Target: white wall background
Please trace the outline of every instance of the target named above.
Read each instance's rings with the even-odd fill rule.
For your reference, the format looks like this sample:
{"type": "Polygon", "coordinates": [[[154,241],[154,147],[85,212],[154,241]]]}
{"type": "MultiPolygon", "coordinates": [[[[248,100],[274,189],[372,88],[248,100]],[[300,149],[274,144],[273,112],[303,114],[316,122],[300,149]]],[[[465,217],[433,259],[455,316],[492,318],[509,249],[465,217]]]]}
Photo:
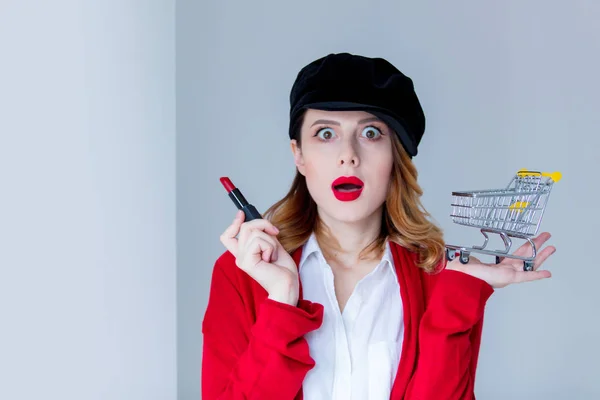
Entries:
{"type": "Polygon", "coordinates": [[[224,250],[217,239],[236,212],[217,179],[226,174],[261,211],[284,195],[294,172],[287,136],[288,94],[297,72],[305,64],[327,53],[345,51],[387,58],[413,78],[428,119],[427,130],[416,160],[425,194],[423,202],[446,231],[448,243],[479,244],[481,235],[477,231],[452,225],[449,216],[452,190],[504,187],[519,168],[562,171],[564,178],[554,189],[541,229],[551,231],[557,252],[546,264],[554,273],[553,279],[499,290],[489,302],[475,393],[482,399],[588,399],[600,397],[597,361],[600,357],[599,292],[596,287],[600,274],[595,261],[598,189],[595,180],[600,170],[596,155],[600,142],[600,78],[600,2],[589,0],[550,2],[541,0],[490,2],[471,1],[316,1],[200,2],[181,0],[177,2],[178,246],[178,355],[180,400],[198,399],[202,340],[201,325],[214,260],[224,250]]]}
{"type": "Polygon", "coordinates": [[[164,400],[176,397],[175,114],[174,0],[45,1],[1,0],[0,9],[0,400],[60,399],[65,400],[164,400]]]}

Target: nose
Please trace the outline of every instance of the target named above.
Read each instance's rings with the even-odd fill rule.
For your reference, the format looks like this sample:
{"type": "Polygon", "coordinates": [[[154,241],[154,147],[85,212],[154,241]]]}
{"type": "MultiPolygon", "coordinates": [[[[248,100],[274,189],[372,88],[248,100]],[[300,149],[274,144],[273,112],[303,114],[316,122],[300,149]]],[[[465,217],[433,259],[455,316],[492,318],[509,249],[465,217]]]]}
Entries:
{"type": "Polygon", "coordinates": [[[359,165],[359,159],[358,154],[352,143],[346,143],[343,147],[338,160],[338,166],[350,166],[355,167],[359,165]]]}

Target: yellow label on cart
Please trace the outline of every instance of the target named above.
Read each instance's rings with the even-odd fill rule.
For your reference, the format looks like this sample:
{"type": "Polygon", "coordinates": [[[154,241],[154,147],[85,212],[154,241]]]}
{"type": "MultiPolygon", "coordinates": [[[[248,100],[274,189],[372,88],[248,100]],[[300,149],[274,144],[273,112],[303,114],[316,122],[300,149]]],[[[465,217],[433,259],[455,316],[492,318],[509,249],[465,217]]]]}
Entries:
{"type": "Polygon", "coordinates": [[[518,212],[522,212],[529,204],[529,202],[520,201],[512,204],[509,208],[512,210],[516,209],[518,212]]]}

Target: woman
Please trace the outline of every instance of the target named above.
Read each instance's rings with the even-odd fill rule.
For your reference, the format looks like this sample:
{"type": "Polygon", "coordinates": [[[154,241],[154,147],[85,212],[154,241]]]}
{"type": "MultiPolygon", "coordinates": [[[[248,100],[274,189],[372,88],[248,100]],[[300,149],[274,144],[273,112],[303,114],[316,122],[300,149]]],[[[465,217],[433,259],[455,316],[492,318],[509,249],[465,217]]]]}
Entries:
{"type": "MultiPolygon", "coordinates": [[[[246,222],[241,210],[220,238],[227,250],[215,263],[208,305],[203,323],[204,345],[202,375],[202,399],[371,399],[472,399],[485,303],[497,287],[551,277],[549,272],[538,269],[556,249],[549,246],[538,253],[533,271],[523,272],[522,265],[507,257],[498,265],[485,264],[473,257],[464,265],[455,259],[447,264],[444,255],[444,242],[440,229],[431,223],[419,200],[421,193],[413,160],[425,126],[425,119],[411,81],[386,60],[345,54],[330,54],[302,68],[291,91],[290,138],[297,174],[289,193],[265,213],[265,218],[246,222]]],[[[534,240],[539,249],[550,237],[546,232],[534,240]]],[[[527,249],[523,245],[516,253],[525,254],[527,249]]]]}

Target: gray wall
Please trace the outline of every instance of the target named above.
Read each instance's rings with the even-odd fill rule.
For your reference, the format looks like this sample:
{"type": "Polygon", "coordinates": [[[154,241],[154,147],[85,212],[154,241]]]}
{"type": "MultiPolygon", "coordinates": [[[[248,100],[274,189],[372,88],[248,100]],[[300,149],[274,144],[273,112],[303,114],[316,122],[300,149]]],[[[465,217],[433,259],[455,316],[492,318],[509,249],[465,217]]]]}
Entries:
{"type": "Polygon", "coordinates": [[[595,155],[599,145],[600,39],[600,3],[591,1],[551,2],[539,0],[526,2],[430,1],[408,2],[361,1],[327,2],[198,2],[181,0],[177,9],[178,239],[178,355],[180,400],[198,399],[202,340],[201,328],[213,263],[223,249],[217,237],[232,219],[235,210],[217,179],[226,174],[261,211],[285,194],[294,171],[287,135],[288,92],[300,66],[329,52],[347,51],[388,58],[413,78],[428,118],[427,131],[416,159],[426,206],[445,230],[448,243],[479,244],[481,235],[477,231],[452,225],[449,216],[452,190],[504,187],[519,168],[562,171],[564,179],[554,188],[541,229],[551,231],[557,252],[546,265],[554,274],[553,279],[501,289],[489,300],[476,391],[482,399],[588,399],[600,396],[597,361],[600,357],[597,283],[600,273],[593,260],[598,218],[593,203],[599,194],[594,181],[599,171],[595,155]]]}
{"type": "Polygon", "coordinates": [[[1,0],[0,5],[0,267],[0,400],[60,399],[65,400],[163,400],[176,398],[175,109],[174,0],[47,1],[1,0]]]}

